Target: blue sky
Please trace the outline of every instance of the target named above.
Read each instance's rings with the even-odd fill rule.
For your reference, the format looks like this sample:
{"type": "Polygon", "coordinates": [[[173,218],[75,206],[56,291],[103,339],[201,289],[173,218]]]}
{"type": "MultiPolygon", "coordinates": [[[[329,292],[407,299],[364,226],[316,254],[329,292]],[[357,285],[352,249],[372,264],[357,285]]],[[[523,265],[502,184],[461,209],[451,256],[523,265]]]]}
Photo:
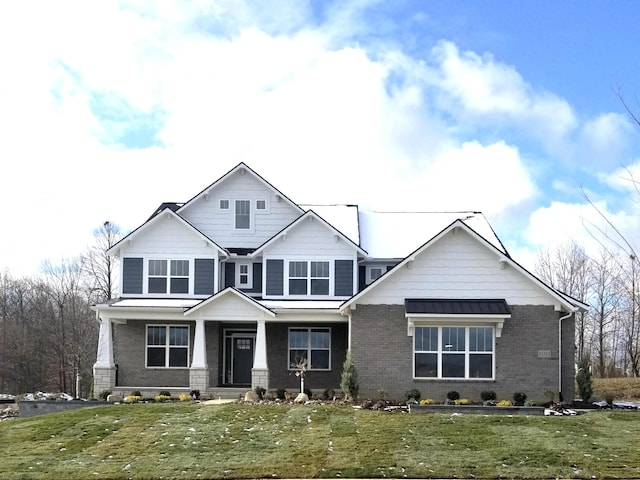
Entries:
{"type": "Polygon", "coordinates": [[[370,210],[482,210],[515,259],[532,268],[538,252],[576,239],[595,255],[599,247],[585,226],[607,228],[585,199],[582,191],[632,239],[640,231],[637,194],[628,178],[639,166],[640,128],[629,120],[616,91],[640,112],[639,10],[637,2],[383,1],[158,1],[43,1],[7,2],[0,6],[0,53],[4,72],[0,80],[1,173],[0,199],[6,210],[0,241],[0,266],[16,276],[37,274],[42,261],[78,256],[92,240],[92,230],[108,218],[127,231],[140,225],[162,201],[186,201],[242,160],[298,203],[355,203],[370,210]]]}

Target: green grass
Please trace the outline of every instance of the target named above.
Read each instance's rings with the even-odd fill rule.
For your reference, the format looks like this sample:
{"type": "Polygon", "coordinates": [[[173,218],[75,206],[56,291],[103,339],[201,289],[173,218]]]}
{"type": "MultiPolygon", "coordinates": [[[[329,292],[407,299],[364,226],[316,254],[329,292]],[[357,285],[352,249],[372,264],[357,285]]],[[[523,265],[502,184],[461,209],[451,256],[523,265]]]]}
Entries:
{"type": "Polygon", "coordinates": [[[409,414],[356,410],[349,407],[323,406],[209,405],[177,403],[128,405],[85,408],[67,412],[14,420],[0,424],[0,479],[38,479],[263,478],[335,477],[455,478],[640,478],[640,412],[595,411],[575,417],[482,415],[409,414]]]}

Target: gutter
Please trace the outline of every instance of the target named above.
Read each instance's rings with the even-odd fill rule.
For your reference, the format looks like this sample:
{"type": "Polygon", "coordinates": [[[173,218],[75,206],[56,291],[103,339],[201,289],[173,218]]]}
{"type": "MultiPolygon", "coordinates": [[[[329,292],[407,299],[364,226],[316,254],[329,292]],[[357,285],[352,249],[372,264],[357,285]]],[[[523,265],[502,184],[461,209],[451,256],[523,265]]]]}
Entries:
{"type": "Polygon", "coordinates": [[[558,382],[559,402],[563,402],[562,393],[562,332],[562,321],[569,318],[578,310],[574,309],[566,315],[559,318],[558,333],[559,354],[558,375],[558,382]]]}

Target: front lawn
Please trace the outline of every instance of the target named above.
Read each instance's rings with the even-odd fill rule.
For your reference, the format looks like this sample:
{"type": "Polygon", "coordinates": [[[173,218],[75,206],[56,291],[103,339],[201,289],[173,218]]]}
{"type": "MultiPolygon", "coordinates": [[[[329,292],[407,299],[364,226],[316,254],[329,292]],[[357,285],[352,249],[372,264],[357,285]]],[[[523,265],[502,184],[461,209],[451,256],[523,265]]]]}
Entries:
{"type": "Polygon", "coordinates": [[[97,406],[93,407],[0,423],[0,479],[39,479],[254,478],[344,477],[447,478],[640,478],[640,412],[594,411],[575,417],[425,414],[389,413],[329,405],[206,405],[191,403],[97,406]]]}

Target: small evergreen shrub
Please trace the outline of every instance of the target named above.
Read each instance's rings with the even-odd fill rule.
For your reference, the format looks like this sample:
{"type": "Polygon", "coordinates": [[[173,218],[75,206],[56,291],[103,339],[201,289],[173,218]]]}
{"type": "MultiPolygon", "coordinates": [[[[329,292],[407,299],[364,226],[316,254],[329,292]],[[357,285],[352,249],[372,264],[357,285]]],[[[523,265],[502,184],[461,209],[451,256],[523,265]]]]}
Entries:
{"type": "Polygon", "coordinates": [[[524,405],[525,399],[526,401],[527,396],[525,393],[521,392],[517,392],[513,394],[513,399],[516,405],[524,405]]]}
{"type": "Polygon", "coordinates": [[[592,377],[590,370],[590,358],[587,356],[583,356],[578,363],[578,370],[576,374],[576,380],[580,397],[583,402],[588,402],[593,394],[592,377]]]}
{"type": "Polygon", "coordinates": [[[456,391],[449,391],[447,394],[447,399],[455,402],[456,400],[460,399],[460,394],[456,391]]]}
{"type": "Polygon", "coordinates": [[[276,392],[276,398],[280,400],[285,400],[287,395],[287,393],[286,389],[277,389],[276,392]]]}
{"type": "Polygon", "coordinates": [[[309,399],[312,399],[313,395],[313,394],[310,388],[306,387],[305,386],[303,393],[306,394],[309,399]]]}
{"type": "Polygon", "coordinates": [[[383,400],[387,400],[389,399],[389,395],[387,391],[384,389],[379,389],[377,392],[380,399],[383,400]]]}
{"type": "Polygon", "coordinates": [[[266,392],[266,390],[264,387],[260,386],[256,386],[254,390],[254,391],[258,397],[259,400],[264,400],[264,396],[266,392]]]}
{"type": "Polygon", "coordinates": [[[106,400],[108,396],[112,394],[112,391],[108,390],[104,390],[99,393],[99,399],[106,400]]]}
{"type": "Polygon", "coordinates": [[[419,402],[419,401],[421,397],[421,392],[417,389],[410,389],[412,390],[408,390],[405,394],[405,398],[407,402],[419,402]]]}
{"type": "Polygon", "coordinates": [[[335,392],[334,390],[329,388],[330,389],[325,389],[323,393],[323,399],[328,400],[333,400],[335,396],[335,392]]]}
{"type": "Polygon", "coordinates": [[[481,391],[481,398],[483,402],[489,401],[497,399],[496,392],[491,390],[481,391]]]}
{"type": "Polygon", "coordinates": [[[171,397],[171,393],[168,391],[160,391],[158,395],[160,396],[167,397],[171,397]]]}
{"type": "Polygon", "coordinates": [[[138,390],[133,390],[135,391],[130,392],[129,396],[131,396],[142,397],[142,393],[138,390]]]}
{"type": "Polygon", "coordinates": [[[193,400],[199,400],[200,398],[200,392],[198,389],[194,389],[189,392],[189,394],[193,400]]]}
{"type": "Polygon", "coordinates": [[[341,376],[341,381],[340,386],[347,401],[352,401],[357,398],[359,390],[359,385],[357,372],[355,366],[352,361],[351,351],[349,350],[346,355],[341,376]]]}

